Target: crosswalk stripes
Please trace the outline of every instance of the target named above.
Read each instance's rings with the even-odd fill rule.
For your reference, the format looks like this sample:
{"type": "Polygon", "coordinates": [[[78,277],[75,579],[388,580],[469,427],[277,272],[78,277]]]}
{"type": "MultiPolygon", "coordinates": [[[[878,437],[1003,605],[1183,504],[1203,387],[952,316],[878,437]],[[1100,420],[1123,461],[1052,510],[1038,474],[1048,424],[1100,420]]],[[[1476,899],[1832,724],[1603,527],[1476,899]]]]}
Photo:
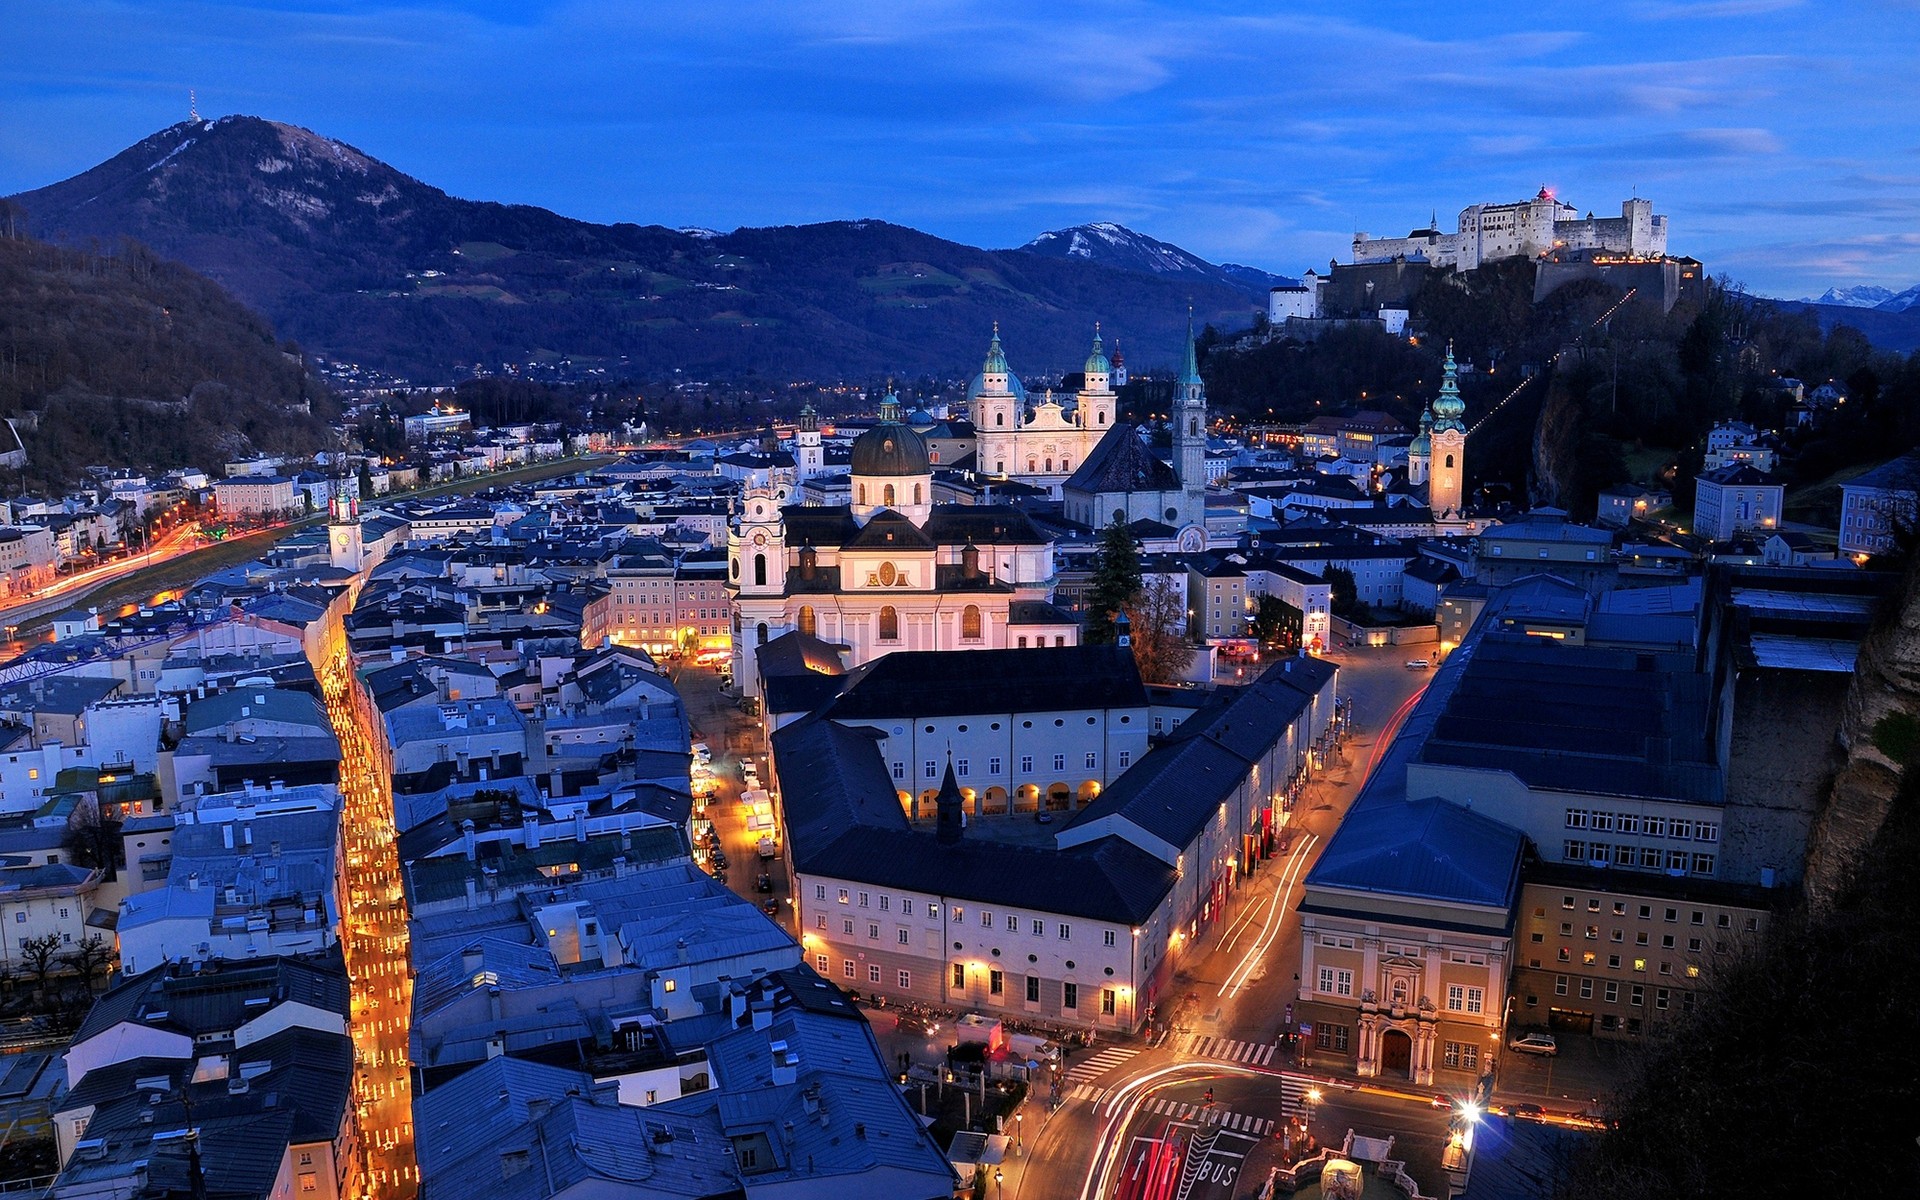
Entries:
{"type": "Polygon", "coordinates": [[[1101,1089],[1091,1085],[1079,1084],[1067,1093],[1067,1099],[1074,1101],[1081,1101],[1091,1099],[1099,1094],[1101,1089]]]}
{"type": "Polygon", "coordinates": [[[1274,1129],[1276,1123],[1273,1119],[1222,1109],[1216,1106],[1197,1105],[1160,1098],[1147,1104],[1145,1111],[1153,1115],[1162,1116],[1176,1122],[1192,1123],[1204,1127],[1215,1127],[1256,1137],[1264,1137],[1274,1129]]]}
{"type": "Polygon", "coordinates": [[[1266,1066],[1271,1064],[1275,1051],[1274,1043],[1267,1042],[1251,1042],[1208,1035],[1190,1034],[1181,1048],[1183,1053],[1189,1057],[1208,1058],[1251,1066],[1266,1066]]]}
{"type": "Polygon", "coordinates": [[[1068,1083],[1084,1082],[1111,1070],[1139,1053],[1138,1048],[1114,1046],[1102,1050],[1066,1070],[1063,1080],[1068,1083]]]}

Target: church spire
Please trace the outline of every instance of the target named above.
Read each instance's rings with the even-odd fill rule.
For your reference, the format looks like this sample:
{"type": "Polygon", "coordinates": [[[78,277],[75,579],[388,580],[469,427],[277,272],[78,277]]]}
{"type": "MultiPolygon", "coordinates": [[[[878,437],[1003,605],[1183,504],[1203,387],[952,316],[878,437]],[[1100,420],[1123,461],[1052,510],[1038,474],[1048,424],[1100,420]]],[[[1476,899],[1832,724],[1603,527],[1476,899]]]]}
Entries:
{"type": "Polygon", "coordinates": [[[1190,384],[1200,384],[1201,380],[1197,365],[1197,353],[1193,325],[1193,313],[1190,305],[1188,315],[1184,362],[1181,373],[1176,382],[1181,385],[1190,384]]]}
{"type": "Polygon", "coordinates": [[[936,816],[936,839],[943,844],[955,844],[961,840],[966,824],[964,798],[957,784],[951,753],[949,750],[943,781],[935,802],[936,816]]]}
{"type": "Polygon", "coordinates": [[[1439,395],[1432,404],[1434,418],[1433,427],[1434,432],[1452,431],[1465,432],[1463,418],[1465,406],[1459,390],[1457,378],[1457,366],[1450,340],[1443,366],[1443,378],[1439,395]]]}
{"type": "Polygon", "coordinates": [[[991,375],[996,374],[1004,375],[1008,373],[1008,365],[1001,345],[997,319],[993,324],[993,333],[983,370],[983,374],[991,375]]]}

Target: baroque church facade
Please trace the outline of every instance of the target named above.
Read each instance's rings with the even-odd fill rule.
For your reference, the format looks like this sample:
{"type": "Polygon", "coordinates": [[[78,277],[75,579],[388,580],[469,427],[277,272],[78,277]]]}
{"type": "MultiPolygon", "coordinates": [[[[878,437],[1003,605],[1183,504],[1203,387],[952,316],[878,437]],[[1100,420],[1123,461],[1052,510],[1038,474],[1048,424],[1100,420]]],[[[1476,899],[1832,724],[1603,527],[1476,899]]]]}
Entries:
{"type": "MultiPolygon", "coordinates": [[[[1009,505],[934,503],[933,468],[924,439],[902,420],[899,401],[890,393],[881,406],[880,421],[852,442],[848,504],[793,505],[773,486],[747,488],[728,538],[728,591],[733,617],[733,670],[737,685],[746,695],[759,695],[758,648],[793,630],[845,648],[849,668],[896,650],[942,650],[1078,644],[1078,622],[1049,602],[1055,583],[1053,543],[1024,512],[1009,505]]],[[[799,455],[803,471],[811,446],[803,443],[799,455]]]]}
{"type": "Polygon", "coordinates": [[[1083,368],[1084,384],[1068,403],[1056,399],[1049,389],[1036,404],[1018,377],[1010,372],[996,325],[984,364],[967,389],[966,404],[976,432],[975,469],[981,474],[1010,478],[1059,494],[1060,488],[1115,424],[1117,405],[1112,364],[1106,355],[1098,329],[1083,368]]]}

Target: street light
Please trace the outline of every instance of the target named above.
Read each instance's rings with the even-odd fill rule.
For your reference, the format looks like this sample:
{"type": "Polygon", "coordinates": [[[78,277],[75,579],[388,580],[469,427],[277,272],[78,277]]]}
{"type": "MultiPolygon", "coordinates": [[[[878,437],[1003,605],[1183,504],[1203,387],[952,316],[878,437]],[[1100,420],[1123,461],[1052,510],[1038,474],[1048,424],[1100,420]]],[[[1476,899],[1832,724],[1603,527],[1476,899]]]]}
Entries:
{"type": "Polygon", "coordinates": [[[1306,1123],[1309,1131],[1313,1113],[1313,1107],[1321,1101],[1323,1095],[1317,1087],[1310,1087],[1305,1094],[1307,1105],[1306,1123]]]}

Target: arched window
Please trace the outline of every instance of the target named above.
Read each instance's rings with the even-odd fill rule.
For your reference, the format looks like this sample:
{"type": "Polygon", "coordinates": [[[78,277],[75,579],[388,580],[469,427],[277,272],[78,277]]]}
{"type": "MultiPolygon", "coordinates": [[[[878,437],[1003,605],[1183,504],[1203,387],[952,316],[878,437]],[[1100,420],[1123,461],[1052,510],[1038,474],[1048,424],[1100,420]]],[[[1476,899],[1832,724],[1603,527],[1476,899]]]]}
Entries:
{"type": "Polygon", "coordinates": [[[857,493],[857,500],[859,504],[864,506],[867,502],[867,498],[866,485],[863,483],[858,486],[857,493]]]}
{"type": "Polygon", "coordinates": [[[1030,458],[1028,467],[1029,473],[1037,473],[1037,460],[1030,458]]]}
{"type": "Polygon", "coordinates": [[[995,414],[995,426],[1005,426],[1005,414],[1002,412],[995,414]]]}
{"type": "Polygon", "coordinates": [[[938,464],[940,460],[939,451],[936,449],[930,449],[929,454],[929,462],[932,464],[938,464]]]}
{"type": "Polygon", "coordinates": [[[995,470],[996,474],[1005,475],[1005,468],[1004,461],[996,461],[995,470]]]}
{"type": "Polygon", "coordinates": [[[769,628],[767,622],[760,622],[757,626],[757,645],[764,646],[768,640],[769,628]]]}
{"type": "Polygon", "coordinates": [[[961,621],[961,635],[964,640],[978,640],[983,638],[981,609],[976,605],[968,604],[963,610],[961,621]]]}
{"type": "Polygon", "coordinates": [[[887,605],[880,609],[878,619],[878,636],[881,641],[899,641],[899,623],[897,611],[893,606],[887,605]]]}
{"type": "Polygon", "coordinates": [[[1445,467],[1449,469],[1453,468],[1455,464],[1454,456],[1452,454],[1448,454],[1445,458],[1445,467]]]}
{"type": "Polygon", "coordinates": [[[1045,471],[1048,473],[1052,473],[1053,469],[1053,461],[1049,456],[1044,460],[1045,464],[1045,471]]]}
{"type": "Polygon", "coordinates": [[[802,605],[799,610],[797,616],[797,629],[803,634],[813,637],[816,633],[816,616],[814,608],[809,605],[802,605]]]}
{"type": "Polygon", "coordinates": [[[765,586],[767,582],[767,563],[765,554],[755,554],[754,565],[754,586],[765,586]]]}
{"type": "Polygon", "coordinates": [[[1117,508],[1113,510],[1113,520],[1117,522],[1125,522],[1125,510],[1122,508],[1117,508]]]}
{"type": "Polygon", "coordinates": [[[1070,464],[1070,460],[1066,459],[1062,459],[1061,469],[1062,473],[1070,473],[1071,469],[1070,464]]]}
{"type": "Polygon", "coordinates": [[[1197,417],[1190,418],[1190,429],[1189,431],[1191,436],[1198,436],[1198,422],[1197,417]]]}
{"type": "Polygon", "coordinates": [[[913,502],[916,506],[922,503],[922,488],[920,484],[916,483],[913,489],[913,502]]]}
{"type": "Polygon", "coordinates": [[[884,485],[882,501],[883,506],[892,507],[895,503],[895,490],[892,484],[884,485]]]}
{"type": "Polygon", "coordinates": [[[734,579],[738,580],[740,576],[740,564],[738,558],[731,559],[731,574],[734,579]]]}
{"type": "Polygon", "coordinates": [[[1106,414],[1101,410],[1097,415],[1097,424],[1104,426],[1106,422],[1106,414]]]}

